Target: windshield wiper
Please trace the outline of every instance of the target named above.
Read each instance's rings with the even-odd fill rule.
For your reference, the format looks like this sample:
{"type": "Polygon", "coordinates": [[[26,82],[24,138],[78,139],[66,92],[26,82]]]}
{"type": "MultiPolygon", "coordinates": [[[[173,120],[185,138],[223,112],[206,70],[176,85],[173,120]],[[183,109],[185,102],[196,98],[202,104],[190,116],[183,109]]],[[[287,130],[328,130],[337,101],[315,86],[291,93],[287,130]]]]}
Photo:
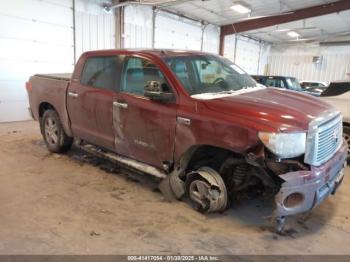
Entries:
{"type": "MultiPolygon", "coordinates": [[[[241,89],[235,90],[226,90],[224,91],[212,92],[198,93],[199,96],[199,94],[203,95],[201,94],[212,95],[216,95],[229,94],[233,94],[238,91],[243,90],[245,90],[250,89],[255,87],[246,86],[248,87],[242,87],[241,89]]],[[[197,95],[196,93],[195,95],[197,95]]]]}

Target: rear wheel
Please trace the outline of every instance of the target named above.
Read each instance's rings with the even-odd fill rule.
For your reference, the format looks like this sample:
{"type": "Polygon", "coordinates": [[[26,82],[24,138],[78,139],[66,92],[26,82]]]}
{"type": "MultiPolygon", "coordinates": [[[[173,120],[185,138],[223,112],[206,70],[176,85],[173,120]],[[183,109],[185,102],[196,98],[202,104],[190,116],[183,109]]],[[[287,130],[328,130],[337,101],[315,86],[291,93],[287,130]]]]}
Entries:
{"type": "Polygon", "coordinates": [[[344,140],[347,144],[347,153],[348,151],[347,162],[349,162],[350,160],[350,127],[348,126],[344,126],[343,134],[344,140]]]}
{"type": "Polygon", "coordinates": [[[67,151],[71,148],[73,142],[73,138],[66,135],[63,128],[58,115],[56,111],[50,109],[45,112],[42,118],[41,125],[41,129],[44,140],[49,151],[56,153],[63,153],[67,151]]]}

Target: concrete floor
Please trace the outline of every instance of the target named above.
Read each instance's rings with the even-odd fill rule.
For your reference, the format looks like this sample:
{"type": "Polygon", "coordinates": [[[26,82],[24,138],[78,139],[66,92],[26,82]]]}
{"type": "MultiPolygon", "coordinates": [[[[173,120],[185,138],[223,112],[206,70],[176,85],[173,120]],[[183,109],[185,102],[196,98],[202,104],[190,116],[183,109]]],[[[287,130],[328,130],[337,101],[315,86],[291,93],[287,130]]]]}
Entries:
{"type": "MultiPolygon", "coordinates": [[[[0,124],[0,254],[231,254],[350,254],[350,181],[346,178],[336,195],[329,198],[306,219],[294,218],[288,220],[289,234],[285,236],[276,235],[269,230],[268,216],[271,210],[270,201],[243,200],[224,214],[203,215],[193,210],[184,202],[167,203],[151,181],[140,177],[139,182],[122,174],[110,173],[94,165],[94,161],[84,162],[78,152],[62,155],[49,154],[42,142],[37,123],[31,122],[0,124]]],[[[350,175],[349,168],[346,175],[350,175]]]]}

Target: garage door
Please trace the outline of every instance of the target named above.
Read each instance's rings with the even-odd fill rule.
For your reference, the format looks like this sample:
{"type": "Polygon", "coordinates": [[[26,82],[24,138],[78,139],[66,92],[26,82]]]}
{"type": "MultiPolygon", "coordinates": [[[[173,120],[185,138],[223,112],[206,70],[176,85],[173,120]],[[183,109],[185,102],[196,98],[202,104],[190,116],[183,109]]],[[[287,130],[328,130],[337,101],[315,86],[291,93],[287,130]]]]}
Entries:
{"type": "Polygon", "coordinates": [[[237,39],[236,48],[236,56],[235,63],[245,70],[247,73],[252,74],[257,74],[259,70],[260,47],[259,43],[253,40],[247,38],[241,37],[237,39]]]}
{"type": "Polygon", "coordinates": [[[168,48],[172,49],[195,50],[201,50],[202,34],[202,28],[200,23],[196,22],[174,15],[164,12],[160,12],[156,14],[155,25],[155,40],[154,44],[155,48],[168,48]]]}
{"type": "Polygon", "coordinates": [[[71,72],[73,68],[74,51],[73,38],[73,23],[72,0],[12,0],[2,2],[0,13],[0,122],[17,121],[30,119],[27,109],[28,105],[25,84],[30,75],[37,73],[48,73],[71,72]]]}

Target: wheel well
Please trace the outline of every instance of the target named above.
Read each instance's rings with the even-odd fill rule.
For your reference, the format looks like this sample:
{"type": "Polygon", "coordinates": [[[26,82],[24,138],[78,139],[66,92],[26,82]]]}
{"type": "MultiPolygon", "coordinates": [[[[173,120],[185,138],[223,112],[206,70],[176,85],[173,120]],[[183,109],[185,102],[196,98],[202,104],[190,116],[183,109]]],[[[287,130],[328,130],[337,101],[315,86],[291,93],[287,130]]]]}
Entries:
{"type": "Polygon", "coordinates": [[[229,150],[213,146],[207,145],[200,145],[202,146],[197,146],[194,149],[190,150],[190,154],[189,158],[188,163],[186,166],[186,171],[195,170],[203,166],[208,166],[212,168],[217,171],[219,170],[223,162],[230,156],[235,156],[241,159],[242,155],[237,154],[229,150]]]}
{"type": "Polygon", "coordinates": [[[44,114],[44,112],[50,109],[54,110],[56,111],[54,107],[49,103],[45,102],[44,102],[40,104],[39,107],[39,118],[42,118],[44,114]]]}

